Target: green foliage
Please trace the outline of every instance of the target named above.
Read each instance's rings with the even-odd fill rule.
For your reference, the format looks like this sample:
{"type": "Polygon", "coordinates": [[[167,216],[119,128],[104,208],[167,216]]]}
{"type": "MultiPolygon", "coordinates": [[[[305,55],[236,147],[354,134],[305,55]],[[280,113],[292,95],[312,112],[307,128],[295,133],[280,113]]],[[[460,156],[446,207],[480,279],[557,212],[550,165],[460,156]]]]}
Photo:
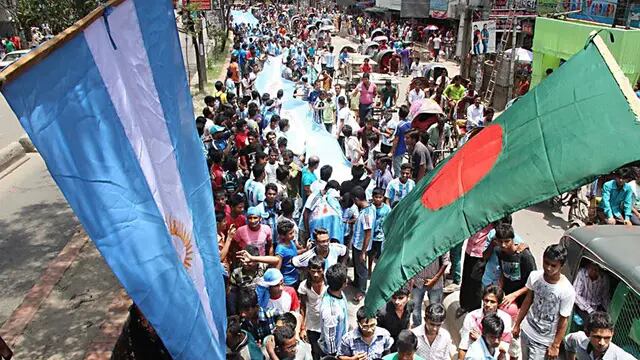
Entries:
{"type": "Polygon", "coordinates": [[[32,27],[48,25],[53,34],[57,34],[85,16],[104,2],[100,0],[49,0],[45,1],[41,0],[0,0],[0,7],[7,9],[11,15],[17,27],[25,32],[32,27]]]}

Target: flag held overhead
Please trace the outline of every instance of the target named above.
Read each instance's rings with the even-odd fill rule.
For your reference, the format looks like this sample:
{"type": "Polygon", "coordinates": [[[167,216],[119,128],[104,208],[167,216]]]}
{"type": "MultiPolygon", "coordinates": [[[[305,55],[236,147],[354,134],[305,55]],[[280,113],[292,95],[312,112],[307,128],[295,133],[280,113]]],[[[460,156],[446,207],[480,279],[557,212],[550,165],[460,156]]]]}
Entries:
{"type": "Polygon", "coordinates": [[[193,110],[171,0],[114,0],[107,4],[109,11],[101,8],[4,71],[3,94],[45,161],[50,172],[92,240],[131,297],[154,327],[174,359],[224,358],[226,317],[223,273],[218,253],[210,180],[201,144],[193,124],[193,110]]]}
{"type": "Polygon", "coordinates": [[[493,123],[468,142],[452,156],[443,162],[418,184],[414,190],[394,208],[384,223],[385,235],[385,250],[372,275],[371,284],[365,300],[366,309],[370,314],[382,307],[392,294],[431,262],[491,222],[531,205],[586,184],[598,175],[608,173],[621,166],[640,159],[640,153],[630,148],[640,136],[640,102],[633,92],[629,83],[601,38],[595,35],[582,52],[575,55],[541,84],[522,97],[493,123]]]}

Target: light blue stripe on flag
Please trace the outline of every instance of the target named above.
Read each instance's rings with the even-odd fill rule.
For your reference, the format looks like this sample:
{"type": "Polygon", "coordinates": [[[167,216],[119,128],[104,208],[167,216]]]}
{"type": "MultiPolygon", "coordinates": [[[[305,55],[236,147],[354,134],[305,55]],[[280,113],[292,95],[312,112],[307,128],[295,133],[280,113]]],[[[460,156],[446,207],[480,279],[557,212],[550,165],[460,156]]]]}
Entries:
{"type": "MultiPolygon", "coordinates": [[[[193,236],[204,261],[207,289],[210,295],[216,329],[220,337],[214,340],[192,280],[185,270],[167,230],[165,214],[161,213],[139,162],[139,152],[133,148],[107,89],[83,35],[78,35],[3,88],[3,93],[43,157],[51,173],[90,236],[128,292],[154,326],[175,359],[220,358],[224,357],[224,289],[215,240],[215,231],[210,186],[204,181],[206,170],[194,128],[189,134],[185,114],[191,106],[191,100],[182,87],[182,96],[170,100],[176,103],[187,97],[188,106],[182,105],[182,112],[177,114],[165,105],[167,95],[157,88],[168,124],[160,124],[168,129],[174,147],[182,184],[194,223],[193,236]],[[191,172],[186,171],[184,159],[190,159],[191,172]],[[73,66],[68,65],[73,58],[73,66]]],[[[172,13],[168,12],[170,2],[154,4],[159,10],[154,13],[149,0],[135,2],[136,6],[146,6],[150,9],[137,10],[140,22],[150,13],[155,31],[168,27],[175,36],[162,39],[166,44],[161,50],[164,54],[156,55],[152,47],[146,46],[152,69],[154,59],[179,48],[172,13]]],[[[164,72],[178,72],[184,69],[181,58],[177,62],[174,57],[165,59],[164,72]]],[[[157,71],[153,69],[154,79],[159,87],[157,71]]],[[[106,38],[104,46],[112,46],[106,38]]],[[[125,31],[129,29],[115,29],[111,31],[125,31]]]]}
{"type": "MultiPolygon", "coordinates": [[[[173,18],[173,9],[170,1],[138,0],[136,4],[138,19],[149,61],[173,146],[176,150],[177,164],[188,204],[193,218],[193,233],[205,266],[206,289],[224,289],[224,282],[221,273],[223,271],[218,252],[214,213],[212,189],[209,173],[203,156],[193,154],[202,154],[200,140],[194,128],[194,110],[181,52],[177,28],[168,26],[162,27],[156,26],[164,19],[173,18]],[[167,63],[180,65],[168,67],[167,63]]],[[[226,306],[224,293],[210,291],[209,298],[214,318],[214,324],[224,340],[226,328],[226,306]]],[[[220,358],[224,357],[226,348],[221,348],[220,358]]]]}

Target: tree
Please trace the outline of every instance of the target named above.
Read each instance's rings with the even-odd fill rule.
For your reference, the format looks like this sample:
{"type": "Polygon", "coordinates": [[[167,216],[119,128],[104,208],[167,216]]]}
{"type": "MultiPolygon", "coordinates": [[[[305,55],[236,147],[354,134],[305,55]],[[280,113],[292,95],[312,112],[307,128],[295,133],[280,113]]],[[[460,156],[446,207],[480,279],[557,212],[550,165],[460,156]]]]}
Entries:
{"type": "Polygon", "coordinates": [[[85,16],[104,2],[100,0],[57,0],[53,1],[31,0],[0,0],[0,7],[9,12],[13,21],[17,32],[22,32],[24,36],[30,36],[29,28],[47,25],[53,34],[57,34],[73,24],[85,16]]]}

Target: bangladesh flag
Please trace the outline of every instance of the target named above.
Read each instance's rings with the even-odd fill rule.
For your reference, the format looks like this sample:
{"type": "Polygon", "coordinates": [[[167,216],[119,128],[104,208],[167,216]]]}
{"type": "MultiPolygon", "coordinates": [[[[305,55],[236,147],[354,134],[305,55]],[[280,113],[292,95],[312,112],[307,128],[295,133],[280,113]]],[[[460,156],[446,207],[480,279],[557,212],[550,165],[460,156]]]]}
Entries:
{"type": "Polygon", "coordinates": [[[384,252],[372,275],[371,284],[365,300],[367,311],[371,313],[383,306],[393,293],[435,259],[488,224],[506,215],[585,184],[601,174],[608,173],[621,166],[640,159],[638,145],[640,137],[640,103],[623,73],[600,37],[595,36],[584,49],[551,74],[547,79],[520,99],[493,123],[484,129],[423,179],[408,196],[399,203],[385,220],[384,227],[386,236],[384,252]]]}

